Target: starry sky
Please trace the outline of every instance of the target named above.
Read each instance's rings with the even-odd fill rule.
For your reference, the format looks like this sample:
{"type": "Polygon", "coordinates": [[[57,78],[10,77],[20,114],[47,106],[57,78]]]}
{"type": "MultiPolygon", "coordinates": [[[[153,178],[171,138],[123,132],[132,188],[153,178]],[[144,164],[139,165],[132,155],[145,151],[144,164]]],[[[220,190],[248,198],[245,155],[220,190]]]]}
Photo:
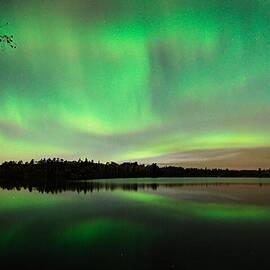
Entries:
{"type": "Polygon", "coordinates": [[[255,168],[270,168],[270,19],[270,0],[63,0],[0,0],[1,24],[9,21],[9,25],[0,29],[1,33],[13,34],[18,48],[0,47],[0,162],[7,160],[26,160],[53,157],[68,159],[88,158],[104,162],[113,160],[119,162],[123,161],[156,162],[163,165],[169,164],[188,167],[255,168]]]}

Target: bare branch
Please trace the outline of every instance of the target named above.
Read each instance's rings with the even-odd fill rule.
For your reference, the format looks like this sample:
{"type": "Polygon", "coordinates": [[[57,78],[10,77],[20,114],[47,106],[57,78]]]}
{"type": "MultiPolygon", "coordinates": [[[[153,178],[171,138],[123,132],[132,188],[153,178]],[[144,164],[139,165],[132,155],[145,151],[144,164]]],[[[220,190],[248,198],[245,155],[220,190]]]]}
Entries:
{"type": "MultiPolygon", "coordinates": [[[[12,48],[16,48],[17,47],[13,39],[14,38],[13,35],[9,35],[3,34],[5,35],[0,35],[0,44],[6,44],[12,48]]],[[[0,29],[9,24],[8,22],[0,26],[0,29]]]]}

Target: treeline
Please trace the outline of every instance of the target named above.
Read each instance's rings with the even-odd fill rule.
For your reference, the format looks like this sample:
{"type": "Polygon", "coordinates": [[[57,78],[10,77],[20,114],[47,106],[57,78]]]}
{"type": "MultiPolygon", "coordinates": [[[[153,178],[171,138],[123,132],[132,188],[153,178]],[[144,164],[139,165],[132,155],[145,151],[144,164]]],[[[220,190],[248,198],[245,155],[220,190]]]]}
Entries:
{"type": "Polygon", "coordinates": [[[12,161],[5,162],[0,165],[0,179],[5,180],[15,180],[42,181],[47,180],[51,181],[72,180],[100,179],[111,178],[128,178],[151,177],[270,177],[270,169],[246,170],[210,169],[186,168],[169,166],[165,167],[160,167],[155,163],[149,165],[139,164],[136,162],[125,162],[121,164],[118,164],[114,162],[107,162],[106,164],[87,160],[69,161],[55,158],[53,159],[42,159],[38,161],[31,160],[30,162],[12,161]]]}

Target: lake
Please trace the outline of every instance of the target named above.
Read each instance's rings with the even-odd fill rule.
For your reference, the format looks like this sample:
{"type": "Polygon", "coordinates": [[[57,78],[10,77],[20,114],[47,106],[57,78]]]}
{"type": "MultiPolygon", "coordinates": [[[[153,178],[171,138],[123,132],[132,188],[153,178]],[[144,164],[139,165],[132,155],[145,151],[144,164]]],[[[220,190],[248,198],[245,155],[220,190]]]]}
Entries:
{"type": "Polygon", "coordinates": [[[91,181],[71,182],[53,187],[37,187],[3,186],[0,190],[0,257],[2,266],[15,267],[26,267],[26,269],[73,269],[77,268],[104,269],[191,269],[204,268],[208,269],[253,268],[259,269],[269,261],[270,230],[270,179],[231,179],[199,178],[147,179],[113,179],[91,181]]]}

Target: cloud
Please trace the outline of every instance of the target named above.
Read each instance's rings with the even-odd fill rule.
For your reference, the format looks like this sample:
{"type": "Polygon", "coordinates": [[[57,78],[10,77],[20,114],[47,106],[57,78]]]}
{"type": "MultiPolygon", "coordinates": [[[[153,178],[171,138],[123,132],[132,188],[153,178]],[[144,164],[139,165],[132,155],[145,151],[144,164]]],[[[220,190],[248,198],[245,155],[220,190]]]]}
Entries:
{"type": "Polygon", "coordinates": [[[233,149],[219,149],[211,150],[195,151],[191,151],[183,153],[179,153],[158,157],[154,160],[162,165],[170,165],[186,167],[212,168],[247,169],[270,168],[270,147],[266,147],[264,148],[247,148],[241,149],[237,148],[233,149]]]}

